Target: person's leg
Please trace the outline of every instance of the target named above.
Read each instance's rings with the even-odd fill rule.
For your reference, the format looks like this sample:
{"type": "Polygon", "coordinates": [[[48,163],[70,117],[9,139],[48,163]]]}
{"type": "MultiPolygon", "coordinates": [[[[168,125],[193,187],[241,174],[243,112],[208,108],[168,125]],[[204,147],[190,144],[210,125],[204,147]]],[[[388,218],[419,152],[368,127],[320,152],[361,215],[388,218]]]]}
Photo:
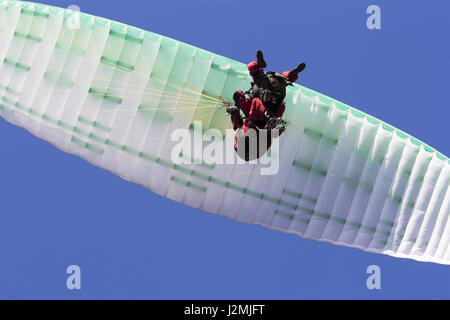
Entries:
{"type": "Polygon", "coordinates": [[[264,58],[263,54],[261,50],[258,50],[257,53],[257,64],[264,69],[265,68],[267,67],[267,64],[264,58]]]}
{"type": "Polygon", "coordinates": [[[238,110],[237,111],[230,113],[231,117],[232,124],[233,128],[233,130],[236,130],[243,126],[243,120],[238,110]]]}
{"type": "Polygon", "coordinates": [[[250,122],[255,123],[261,120],[265,119],[265,108],[262,102],[259,98],[254,98],[252,101],[250,110],[249,114],[249,118],[250,122]]]}
{"type": "Polygon", "coordinates": [[[278,118],[282,118],[285,111],[285,107],[286,108],[284,103],[282,103],[278,108],[277,112],[277,116],[278,118]]]}
{"type": "Polygon", "coordinates": [[[250,75],[254,76],[256,74],[261,71],[263,71],[263,68],[260,66],[259,66],[257,61],[251,61],[247,66],[250,73],[250,75]]]}
{"type": "Polygon", "coordinates": [[[227,105],[227,109],[226,110],[230,117],[232,124],[234,130],[236,130],[242,126],[243,124],[243,120],[241,116],[239,111],[239,107],[234,105],[227,105]]]}
{"type": "Polygon", "coordinates": [[[298,80],[298,74],[303,71],[306,67],[306,63],[302,63],[299,65],[294,69],[290,71],[287,71],[283,72],[283,74],[287,79],[288,77],[289,81],[294,82],[298,80]]]}
{"type": "Polygon", "coordinates": [[[258,50],[257,53],[257,60],[255,61],[250,62],[247,66],[249,71],[253,78],[255,78],[255,76],[258,72],[263,71],[263,69],[267,67],[266,61],[264,59],[262,51],[258,50]]]}
{"type": "Polygon", "coordinates": [[[245,116],[248,118],[252,103],[251,99],[247,98],[243,92],[241,90],[234,92],[233,98],[235,105],[227,105],[227,113],[230,114],[232,125],[233,123],[233,129],[236,130],[243,126],[243,120],[239,111],[241,109],[245,116]]]}

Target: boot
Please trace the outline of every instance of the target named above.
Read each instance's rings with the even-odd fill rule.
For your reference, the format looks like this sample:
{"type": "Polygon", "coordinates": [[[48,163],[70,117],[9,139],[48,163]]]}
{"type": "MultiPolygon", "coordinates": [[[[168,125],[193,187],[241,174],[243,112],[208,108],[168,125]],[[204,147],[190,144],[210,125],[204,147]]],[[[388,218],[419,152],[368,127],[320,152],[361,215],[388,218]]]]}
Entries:
{"type": "Polygon", "coordinates": [[[306,64],[304,63],[302,63],[298,65],[297,68],[294,69],[289,72],[289,76],[291,77],[295,77],[296,76],[306,68],[306,64]]]}
{"type": "Polygon", "coordinates": [[[265,68],[267,67],[266,60],[265,62],[263,54],[261,50],[258,50],[257,53],[257,63],[259,67],[265,68]]]}

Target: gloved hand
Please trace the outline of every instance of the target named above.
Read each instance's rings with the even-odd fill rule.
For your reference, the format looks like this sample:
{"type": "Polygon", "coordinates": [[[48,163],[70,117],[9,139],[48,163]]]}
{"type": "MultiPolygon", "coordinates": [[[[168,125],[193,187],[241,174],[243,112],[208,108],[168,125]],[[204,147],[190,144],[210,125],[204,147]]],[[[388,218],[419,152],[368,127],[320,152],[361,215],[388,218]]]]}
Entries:
{"type": "Polygon", "coordinates": [[[231,104],[227,104],[226,107],[226,111],[229,115],[230,114],[234,112],[239,110],[240,109],[236,106],[231,104]]]}

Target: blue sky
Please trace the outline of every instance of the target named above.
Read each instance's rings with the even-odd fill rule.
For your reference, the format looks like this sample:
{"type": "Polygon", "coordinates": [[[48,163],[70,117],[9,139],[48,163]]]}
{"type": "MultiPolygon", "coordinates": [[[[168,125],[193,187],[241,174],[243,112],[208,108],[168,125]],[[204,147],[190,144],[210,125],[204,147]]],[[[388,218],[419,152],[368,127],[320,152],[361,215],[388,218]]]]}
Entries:
{"type": "MultiPolygon", "coordinates": [[[[395,258],[308,240],[198,211],[158,196],[139,186],[131,184],[76,157],[66,154],[23,130],[0,119],[0,191],[1,197],[0,222],[0,298],[77,299],[111,298],[166,299],[381,299],[450,298],[450,267],[395,258]],[[82,289],[77,291],[66,290],[66,267],[72,264],[80,265],[82,273],[82,289]],[[382,290],[368,290],[366,268],[370,265],[380,265],[382,290]]],[[[304,60],[309,66],[298,82],[379,118],[415,136],[448,156],[450,152],[448,121],[450,114],[448,92],[450,81],[449,0],[394,1],[362,0],[230,1],[154,1],[131,0],[126,1],[80,0],[64,1],[42,0],[47,4],[63,7],[76,4],[85,12],[119,21],[171,37],[242,62],[252,60],[257,49],[263,49],[271,69],[283,71],[304,60]],[[379,5],[382,13],[382,30],[371,31],[366,28],[366,8],[373,3],[379,5]]]]}

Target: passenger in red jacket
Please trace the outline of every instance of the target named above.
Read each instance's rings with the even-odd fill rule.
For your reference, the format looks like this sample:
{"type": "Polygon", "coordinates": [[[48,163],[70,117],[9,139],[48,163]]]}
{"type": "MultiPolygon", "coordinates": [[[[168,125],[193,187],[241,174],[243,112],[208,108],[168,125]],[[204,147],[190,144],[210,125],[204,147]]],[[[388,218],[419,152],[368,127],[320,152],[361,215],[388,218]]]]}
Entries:
{"type": "Polygon", "coordinates": [[[252,88],[246,93],[240,90],[234,93],[233,97],[235,104],[227,106],[227,112],[230,114],[234,130],[244,127],[244,131],[251,127],[262,129],[267,127],[269,119],[281,119],[285,110],[284,100],[286,95],[286,87],[293,84],[298,78],[298,74],[305,69],[306,65],[303,63],[296,68],[290,71],[286,71],[281,74],[273,72],[264,72],[264,69],[267,65],[264,59],[262,51],[257,51],[257,61],[249,62],[248,69],[253,79],[252,88]],[[239,110],[242,110],[245,118],[241,116],[239,110]],[[247,98],[246,94],[250,95],[247,98]]]}

